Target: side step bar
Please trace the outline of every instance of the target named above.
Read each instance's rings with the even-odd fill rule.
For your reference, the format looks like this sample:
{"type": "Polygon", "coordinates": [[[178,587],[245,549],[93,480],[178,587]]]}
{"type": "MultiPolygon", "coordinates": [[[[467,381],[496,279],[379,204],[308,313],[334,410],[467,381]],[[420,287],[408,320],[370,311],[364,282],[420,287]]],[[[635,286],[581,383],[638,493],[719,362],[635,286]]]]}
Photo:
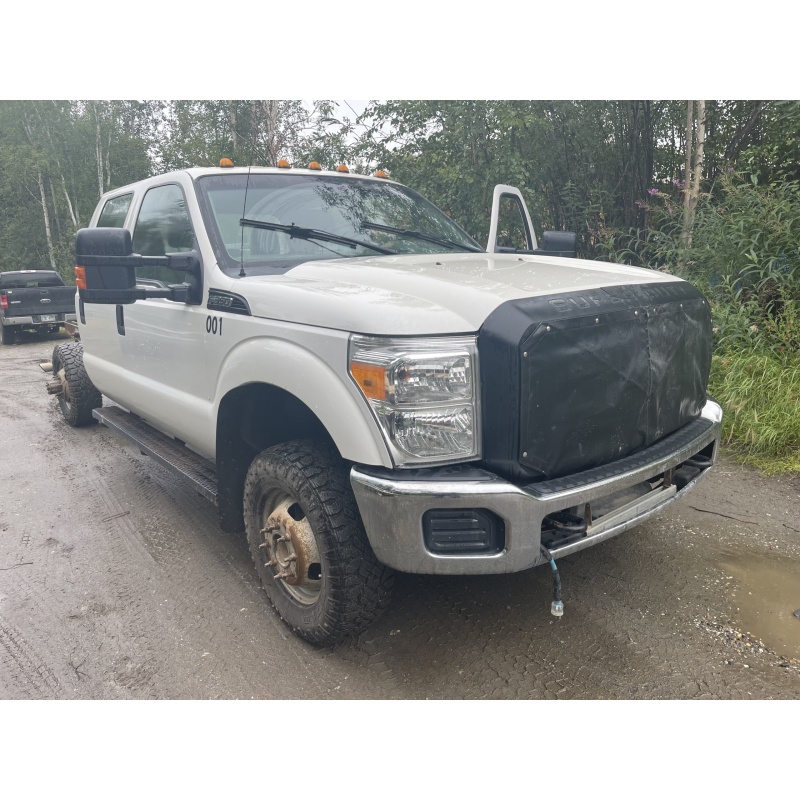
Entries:
{"type": "Polygon", "coordinates": [[[135,445],[141,453],[150,457],[169,470],[185,480],[199,493],[216,504],[218,495],[216,470],[213,463],[188,448],[177,440],[167,436],[156,430],[139,418],[118,407],[113,406],[93,409],[93,416],[102,424],[120,435],[135,445]]]}

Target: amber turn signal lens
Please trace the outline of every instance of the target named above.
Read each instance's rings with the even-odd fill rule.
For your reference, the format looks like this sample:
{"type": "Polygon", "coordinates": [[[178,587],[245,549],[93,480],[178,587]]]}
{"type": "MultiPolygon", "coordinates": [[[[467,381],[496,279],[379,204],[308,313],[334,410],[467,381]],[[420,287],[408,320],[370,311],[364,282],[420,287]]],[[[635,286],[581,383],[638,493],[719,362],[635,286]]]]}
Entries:
{"type": "Polygon", "coordinates": [[[86,283],[85,268],[82,266],[75,266],[75,270],[76,284],[79,289],[86,289],[86,283]]]}
{"type": "Polygon", "coordinates": [[[362,391],[368,399],[381,400],[386,400],[386,392],[385,379],[386,371],[383,367],[355,362],[351,362],[350,367],[351,374],[362,391]]]}

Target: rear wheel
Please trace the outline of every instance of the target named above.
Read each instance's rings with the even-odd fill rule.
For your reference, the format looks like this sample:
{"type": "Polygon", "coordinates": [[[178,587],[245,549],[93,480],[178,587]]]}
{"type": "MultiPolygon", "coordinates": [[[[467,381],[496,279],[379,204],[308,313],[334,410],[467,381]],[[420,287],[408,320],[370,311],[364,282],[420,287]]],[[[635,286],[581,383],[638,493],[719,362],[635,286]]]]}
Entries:
{"type": "Polygon", "coordinates": [[[244,510],[248,542],[262,586],[279,615],[294,632],[312,643],[329,645],[363,630],[376,619],[389,601],[393,572],[378,562],[369,545],[350,485],[347,467],[332,446],[310,441],[295,441],[281,444],[263,451],[252,462],[245,481],[244,510]]]}
{"type": "Polygon", "coordinates": [[[14,342],[15,337],[14,333],[13,328],[4,326],[5,325],[0,324],[0,344],[10,344],[14,342]]]}
{"type": "Polygon", "coordinates": [[[65,420],[73,427],[81,427],[93,422],[92,410],[102,406],[102,395],[91,382],[83,364],[83,347],[81,343],[71,343],[55,346],[52,357],[53,374],[60,379],[63,387],[59,396],[59,404],[65,420]]]}

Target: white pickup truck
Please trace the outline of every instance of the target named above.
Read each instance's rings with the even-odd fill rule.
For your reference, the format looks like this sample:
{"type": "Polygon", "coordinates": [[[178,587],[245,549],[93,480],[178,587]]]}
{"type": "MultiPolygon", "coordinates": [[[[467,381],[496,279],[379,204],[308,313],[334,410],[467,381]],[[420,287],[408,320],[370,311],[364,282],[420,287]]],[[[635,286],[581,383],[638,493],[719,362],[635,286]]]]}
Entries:
{"type": "MultiPolygon", "coordinates": [[[[539,248],[524,201],[512,186],[495,189],[489,244],[485,249],[423,197],[379,173],[372,177],[283,164],[275,168],[195,168],[151,178],[103,195],[89,226],[76,235],[78,342],[59,345],[53,353],[54,378],[49,386],[73,426],[98,420],[186,479],[217,506],[223,530],[245,531],[261,583],[279,615],[295,632],[313,643],[328,644],[366,628],[388,601],[393,572],[462,575],[509,573],[549,562],[558,578],[555,559],[608,539],[654,515],[693,487],[715,462],[722,412],[706,393],[711,360],[711,320],[707,301],[689,283],[658,271],[576,259],[573,234],[545,234],[539,248]]],[[[558,616],[563,608],[557,591],[552,610],[558,616]]]]}

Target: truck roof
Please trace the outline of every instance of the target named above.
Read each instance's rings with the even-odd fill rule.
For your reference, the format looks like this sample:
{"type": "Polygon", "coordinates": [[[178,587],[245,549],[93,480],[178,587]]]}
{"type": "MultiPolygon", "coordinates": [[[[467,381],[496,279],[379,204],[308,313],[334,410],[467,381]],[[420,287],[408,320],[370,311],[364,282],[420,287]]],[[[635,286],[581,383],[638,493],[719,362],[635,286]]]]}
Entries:
{"type": "Polygon", "coordinates": [[[295,174],[302,175],[334,177],[357,180],[364,180],[397,184],[387,177],[382,177],[378,175],[365,175],[344,171],[288,167],[240,166],[242,167],[193,167],[152,176],[130,184],[116,188],[103,194],[103,198],[130,192],[140,185],[146,183],[154,183],[174,175],[188,174],[193,180],[206,176],[213,175],[237,174],[241,175],[254,174],[295,174]]]}

